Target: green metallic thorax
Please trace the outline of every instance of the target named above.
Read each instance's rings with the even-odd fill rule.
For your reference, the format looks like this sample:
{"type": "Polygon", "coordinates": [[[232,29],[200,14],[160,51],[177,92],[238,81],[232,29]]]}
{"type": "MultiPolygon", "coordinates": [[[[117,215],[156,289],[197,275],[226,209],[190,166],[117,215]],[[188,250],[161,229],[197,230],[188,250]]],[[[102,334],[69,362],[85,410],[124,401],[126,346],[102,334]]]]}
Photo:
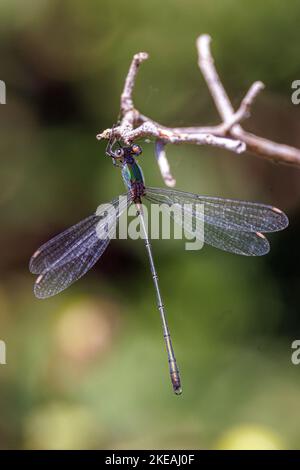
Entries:
{"type": "Polygon", "coordinates": [[[132,189],[131,188],[132,183],[139,182],[144,184],[144,177],[141,168],[133,158],[133,163],[128,163],[128,162],[123,165],[122,172],[123,177],[125,184],[128,188],[128,189],[132,189]]]}

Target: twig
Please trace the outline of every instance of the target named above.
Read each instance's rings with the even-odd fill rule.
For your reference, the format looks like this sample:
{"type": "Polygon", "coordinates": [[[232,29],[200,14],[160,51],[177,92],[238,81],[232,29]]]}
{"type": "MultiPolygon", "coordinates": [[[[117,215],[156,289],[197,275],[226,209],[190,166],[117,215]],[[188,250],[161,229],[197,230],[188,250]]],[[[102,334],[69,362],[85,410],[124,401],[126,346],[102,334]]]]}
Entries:
{"type": "Polygon", "coordinates": [[[149,55],[145,52],[141,52],[134,55],[131,65],[126,78],[123,91],[121,95],[121,109],[124,114],[129,111],[133,110],[133,105],[132,94],[139,65],[144,61],[148,59],[149,55]]]}
{"type": "Polygon", "coordinates": [[[155,153],[162,176],[166,185],[174,186],[176,182],[171,173],[165,150],[166,143],[183,144],[187,143],[199,145],[209,145],[223,148],[239,154],[247,149],[257,155],[281,163],[292,164],[300,167],[300,150],[286,145],[276,143],[245,131],[239,124],[250,115],[251,106],[259,93],[263,90],[264,84],[258,80],[252,85],[243,99],[237,111],[235,112],[216,70],[210,48],[211,37],[207,35],[202,35],[197,39],[198,63],[203,74],[222,121],[219,125],[206,127],[179,127],[171,128],[158,123],[138,111],[134,106],[132,95],[139,66],[144,61],[148,59],[148,54],[144,52],[135,54],[129,69],[121,96],[120,111],[120,121],[118,126],[112,129],[108,129],[97,135],[98,139],[109,139],[112,131],[116,138],[127,144],[141,138],[155,138],[155,153]]]}
{"type": "Polygon", "coordinates": [[[220,125],[221,130],[225,134],[232,129],[235,124],[239,123],[250,116],[250,112],[251,106],[256,97],[259,93],[259,92],[263,90],[265,86],[261,81],[256,81],[258,82],[254,82],[243,99],[238,110],[227,119],[224,123],[220,125]]]}
{"type": "Polygon", "coordinates": [[[170,171],[170,167],[167,159],[165,149],[165,145],[166,145],[163,140],[157,139],[155,143],[155,153],[162,176],[164,180],[169,187],[174,187],[176,183],[176,181],[173,177],[170,171]]]}
{"type": "MultiPolygon", "coordinates": [[[[221,82],[215,67],[210,48],[211,37],[208,35],[202,35],[197,39],[198,59],[198,64],[203,74],[218,111],[224,123],[229,122],[233,119],[234,111],[227,94],[221,82]]],[[[294,147],[277,143],[250,133],[244,130],[237,122],[228,130],[227,134],[234,138],[238,138],[247,145],[247,150],[257,155],[278,163],[288,164],[300,167],[300,150],[294,147]]],[[[255,98],[257,94],[264,86],[260,86],[250,97],[249,109],[251,105],[251,98],[255,98]]],[[[250,94],[250,89],[248,95],[250,94]]]]}

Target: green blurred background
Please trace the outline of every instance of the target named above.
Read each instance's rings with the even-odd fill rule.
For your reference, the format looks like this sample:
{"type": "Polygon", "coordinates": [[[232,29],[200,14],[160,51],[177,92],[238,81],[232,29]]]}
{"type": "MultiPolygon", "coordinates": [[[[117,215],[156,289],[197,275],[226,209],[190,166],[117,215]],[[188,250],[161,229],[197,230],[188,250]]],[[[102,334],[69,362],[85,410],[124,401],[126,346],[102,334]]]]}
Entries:
{"type": "MultiPolygon", "coordinates": [[[[144,49],[151,57],[140,69],[134,96],[136,107],[156,120],[170,126],[218,123],[218,116],[197,65],[196,36],[209,32],[218,69],[235,107],[254,80],[263,80],[268,87],[257,100],[245,128],[272,139],[300,147],[299,108],[291,103],[291,81],[300,78],[300,6],[298,1],[218,0],[115,1],[97,0],[2,0],[0,6],[0,78],[7,84],[7,104],[0,107],[0,145],[1,149],[0,198],[1,209],[0,338],[7,343],[7,365],[0,365],[0,448],[63,448],[84,449],[97,448],[299,448],[300,438],[300,368],[291,363],[291,342],[300,337],[299,300],[300,170],[269,163],[248,154],[238,156],[212,147],[168,146],[168,154],[178,189],[270,203],[287,211],[291,226],[284,232],[271,236],[272,249],[268,257],[252,259],[232,255],[206,247],[200,252],[185,251],[183,241],[153,241],[153,247],[183,383],[183,396],[172,395],[158,312],[144,247],[142,241],[113,241],[99,263],[80,281],[56,297],[42,301],[35,299],[32,290],[34,279],[28,270],[29,257],[46,240],[93,212],[97,206],[124,191],[120,175],[104,157],[105,142],[97,142],[94,135],[116,122],[121,89],[133,54],[144,49]]],[[[153,153],[153,143],[142,143],[144,151],[141,161],[147,182],[153,186],[163,186],[153,153]]]]}

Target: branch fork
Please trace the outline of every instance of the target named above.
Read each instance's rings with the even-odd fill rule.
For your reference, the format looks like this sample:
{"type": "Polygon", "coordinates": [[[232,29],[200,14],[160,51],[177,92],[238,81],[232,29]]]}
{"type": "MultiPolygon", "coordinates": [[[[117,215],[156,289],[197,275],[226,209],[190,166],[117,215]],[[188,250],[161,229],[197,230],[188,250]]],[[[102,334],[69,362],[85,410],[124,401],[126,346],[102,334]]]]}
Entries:
{"type": "Polygon", "coordinates": [[[155,142],[155,154],[165,185],[172,187],[177,183],[170,171],[170,166],[166,154],[165,148],[167,144],[187,144],[206,145],[223,148],[239,155],[247,150],[254,154],[270,160],[300,167],[300,150],[290,146],[276,143],[245,131],[240,123],[249,117],[252,105],[258,95],[264,88],[264,84],[260,81],[254,82],[241,102],[239,108],[235,111],[223,86],[216,70],[210,48],[211,37],[205,34],[198,37],[196,43],[198,54],[198,63],[221,119],[221,123],[215,126],[201,127],[181,127],[171,128],[158,123],[138,111],[134,106],[132,95],[139,67],[150,56],[145,52],[141,52],[134,55],[125,82],[121,96],[119,125],[111,129],[107,129],[96,136],[98,140],[110,138],[112,131],[115,138],[122,140],[126,145],[141,138],[153,138],[155,142]]]}

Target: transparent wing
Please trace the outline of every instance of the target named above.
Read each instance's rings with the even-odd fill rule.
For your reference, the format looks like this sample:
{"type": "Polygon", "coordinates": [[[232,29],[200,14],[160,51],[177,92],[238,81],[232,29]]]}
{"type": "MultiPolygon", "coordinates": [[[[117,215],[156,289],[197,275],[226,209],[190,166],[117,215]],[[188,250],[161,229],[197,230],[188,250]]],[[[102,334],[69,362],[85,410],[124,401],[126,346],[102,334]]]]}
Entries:
{"type": "Polygon", "coordinates": [[[108,208],[107,205],[100,206],[95,214],[85,219],[52,239],[43,245],[37,251],[30,260],[30,268],[31,272],[40,274],[36,281],[34,288],[35,295],[39,298],[44,298],[52,296],[62,291],[81,277],[91,268],[102,255],[109,243],[110,239],[114,233],[117,220],[128,207],[131,202],[130,198],[126,195],[111,202],[114,211],[107,212],[108,208]]]}
{"type": "Polygon", "coordinates": [[[94,233],[96,225],[99,219],[95,214],[93,214],[85,219],[56,236],[41,246],[33,255],[30,260],[29,267],[30,271],[34,274],[40,274],[56,263],[60,264],[64,262],[77,254],[80,247],[83,249],[90,236],[94,233]]]}
{"type": "Polygon", "coordinates": [[[251,232],[272,232],[281,230],[288,226],[288,218],[282,211],[274,207],[263,204],[213,197],[203,196],[181,191],[157,188],[152,188],[146,187],[146,197],[151,198],[157,203],[171,205],[178,203],[181,204],[204,204],[204,218],[205,224],[209,224],[224,229],[251,232]]]}
{"type": "Polygon", "coordinates": [[[260,232],[242,231],[224,228],[213,224],[211,218],[207,222],[205,211],[204,216],[205,223],[203,223],[203,213],[198,211],[192,206],[183,206],[183,202],[179,203],[176,197],[176,202],[170,197],[167,204],[165,197],[161,198],[157,194],[154,196],[149,192],[147,187],[146,199],[153,203],[159,204],[164,203],[172,207],[170,214],[174,221],[183,227],[186,233],[194,236],[198,239],[217,248],[229,252],[249,256],[260,256],[268,253],[270,248],[268,240],[260,232]],[[200,224],[194,223],[198,220],[200,224]]]}
{"type": "MultiPolygon", "coordinates": [[[[194,217],[187,217],[184,213],[182,218],[183,222],[183,227],[185,231],[191,235],[193,235],[198,239],[214,247],[231,253],[249,256],[261,256],[266,254],[269,252],[270,248],[269,242],[263,234],[259,232],[250,232],[231,230],[227,230],[207,223],[203,224],[200,224],[198,228],[194,223],[194,217]]],[[[175,212],[173,217],[176,223],[180,223],[179,212],[175,212]]]]}

